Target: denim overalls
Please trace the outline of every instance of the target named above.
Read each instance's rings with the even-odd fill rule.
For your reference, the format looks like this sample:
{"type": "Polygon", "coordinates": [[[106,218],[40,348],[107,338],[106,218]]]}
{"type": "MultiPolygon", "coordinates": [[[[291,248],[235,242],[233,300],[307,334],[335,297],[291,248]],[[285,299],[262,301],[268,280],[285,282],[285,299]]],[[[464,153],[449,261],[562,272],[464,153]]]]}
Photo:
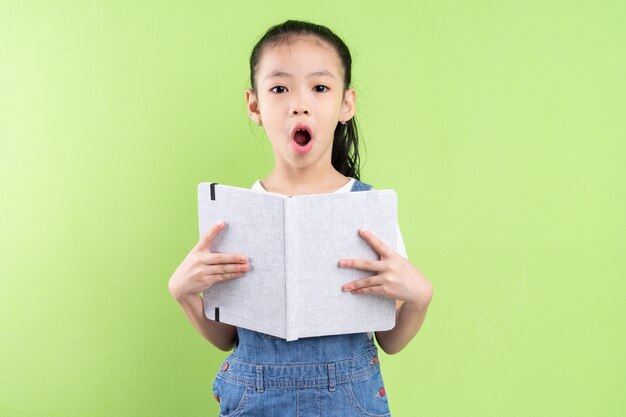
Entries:
{"type": "MultiPolygon", "coordinates": [[[[299,417],[328,416],[346,417],[357,416],[391,416],[380,369],[377,347],[366,333],[361,333],[304,338],[289,342],[281,338],[237,327],[238,341],[233,351],[223,362],[213,383],[213,393],[220,406],[220,417],[251,416],[267,417],[290,416],[299,417]]],[[[350,191],[366,191],[373,187],[356,179],[350,191]]]]}

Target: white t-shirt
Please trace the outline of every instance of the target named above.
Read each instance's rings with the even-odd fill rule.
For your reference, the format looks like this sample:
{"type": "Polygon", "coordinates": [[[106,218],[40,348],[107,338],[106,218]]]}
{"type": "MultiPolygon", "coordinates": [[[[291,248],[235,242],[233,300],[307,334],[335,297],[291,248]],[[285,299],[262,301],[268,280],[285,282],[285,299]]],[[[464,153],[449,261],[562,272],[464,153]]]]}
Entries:
{"type": "MultiPolygon", "coordinates": [[[[397,235],[396,252],[402,256],[408,258],[403,240],[399,226],[399,223],[397,223],[396,228],[397,235]]],[[[355,181],[355,179],[351,177],[347,184],[346,184],[334,192],[336,193],[343,192],[350,192],[350,191],[355,181]]],[[[261,191],[268,192],[263,187],[259,179],[252,185],[251,189],[261,191]]],[[[368,337],[372,340],[373,333],[368,331],[368,337]]]]}

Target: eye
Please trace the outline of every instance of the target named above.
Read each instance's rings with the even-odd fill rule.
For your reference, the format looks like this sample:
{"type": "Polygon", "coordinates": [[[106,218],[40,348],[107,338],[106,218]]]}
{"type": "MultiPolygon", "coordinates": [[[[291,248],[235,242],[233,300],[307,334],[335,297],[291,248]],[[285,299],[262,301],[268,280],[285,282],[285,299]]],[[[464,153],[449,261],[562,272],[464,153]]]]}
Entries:
{"type": "Polygon", "coordinates": [[[324,92],[329,90],[329,88],[327,86],[323,85],[318,85],[313,88],[315,88],[317,92],[324,92]],[[320,91],[320,86],[323,90],[320,91]]]}
{"type": "Polygon", "coordinates": [[[285,90],[287,89],[283,86],[275,86],[277,87],[273,87],[270,91],[277,93],[283,92],[282,91],[278,92],[280,91],[273,91],[276,89],[281,89],[285,90]]]}

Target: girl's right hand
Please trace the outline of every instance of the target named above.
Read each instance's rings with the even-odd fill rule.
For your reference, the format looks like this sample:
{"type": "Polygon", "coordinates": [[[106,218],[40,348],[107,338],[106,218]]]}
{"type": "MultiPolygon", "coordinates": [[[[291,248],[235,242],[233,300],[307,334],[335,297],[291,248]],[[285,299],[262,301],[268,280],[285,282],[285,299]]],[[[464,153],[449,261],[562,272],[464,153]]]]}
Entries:
{"type": "Polygon", "coordinates": [[[242,255],[221,253],[212,253],[209,248],[214,239],[225,226],[225,221],[220,221],[207,231],[178,267],[169,280],[168,287],[173,297],[178,300],[195,297],[201,292],[210,287],[217,282],[240,277],[249,269],[248,259],[242,255]]]}

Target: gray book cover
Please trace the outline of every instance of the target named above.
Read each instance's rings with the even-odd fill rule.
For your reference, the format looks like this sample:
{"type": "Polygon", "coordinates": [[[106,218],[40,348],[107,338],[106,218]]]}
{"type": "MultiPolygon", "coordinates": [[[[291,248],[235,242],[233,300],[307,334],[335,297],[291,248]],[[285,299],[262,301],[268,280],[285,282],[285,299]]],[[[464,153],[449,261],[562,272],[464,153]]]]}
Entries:
{"type": "Polygon", "coordinates": [[[250,268],[242,277],[217,283],[203,292],[204,313],[207,318],[282,338],[291,341],[306,337],[388,330],[395,326],[395,300],[378,295],[356,295],[341,290],[342,284],[376,274],[368,271],[351,268],[340,268],[337,263],[342,259],[379,259],[379,255],[358,233],[358,229],[364,227],[373,233],[392,249],[396,251],[397,197],[395,190],[371,190],[367,191],[289,196],[214,183],[199,183],[198,188],[198,207],[200,236],[221,219],[225,220],[226,226],[214,240],[210,250],[215,253],[236,253],[248,256],[250,268]]]}

